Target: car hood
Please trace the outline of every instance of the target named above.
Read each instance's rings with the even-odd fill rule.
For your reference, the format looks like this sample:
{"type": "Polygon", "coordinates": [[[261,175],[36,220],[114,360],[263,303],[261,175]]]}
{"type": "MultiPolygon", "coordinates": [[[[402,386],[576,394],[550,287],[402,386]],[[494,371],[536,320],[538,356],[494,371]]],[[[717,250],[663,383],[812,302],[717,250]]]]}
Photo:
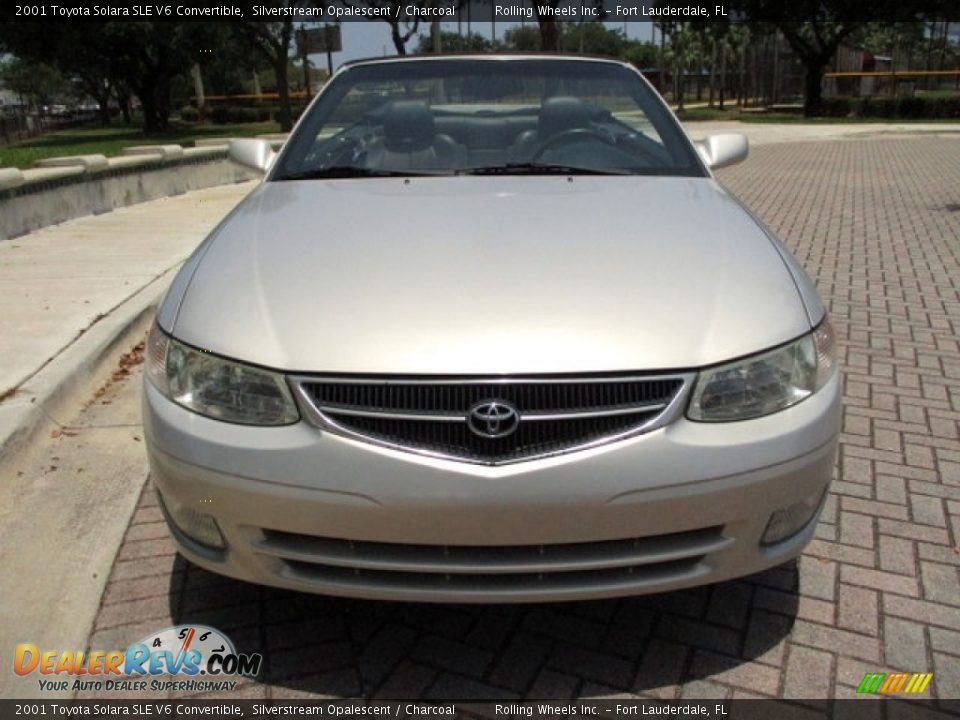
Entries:
{"type": "Polygon", "coordinates": [[[775,242],[713,179],[699,178],[550,176],[362,179],[264,182],[227,218],[185,270],[193,276],[174,285],[186,289],[161,316],[176,317],[172,332],[182,341],[222,355],[273,368],[306,372],[420,374],[496,374],[625,371],[688,368],[722,362],[785,342],[811,329],[797,286],[775,242]]]}

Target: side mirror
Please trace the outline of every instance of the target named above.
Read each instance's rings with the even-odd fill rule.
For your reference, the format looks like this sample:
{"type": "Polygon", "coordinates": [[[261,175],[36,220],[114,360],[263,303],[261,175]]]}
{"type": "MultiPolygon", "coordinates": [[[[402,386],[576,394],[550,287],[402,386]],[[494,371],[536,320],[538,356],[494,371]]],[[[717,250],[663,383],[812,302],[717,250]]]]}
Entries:
{"type": "Polygon", "coordinates": [[[269,170],[278,155],[273,151],[270,141],[263,139],[231,139],[229,146],[229,158],[237,163],[260,173],[265,173],[269,170]]]}
{"type": "Polygon", "coordinates": [[[710,169],[716,169],[739,163],[747,157],[749,148],[747,137],[739,133],[720,133],[706,136],[703,140],[697,142],[696,146],[701,157],[710,169]]]}

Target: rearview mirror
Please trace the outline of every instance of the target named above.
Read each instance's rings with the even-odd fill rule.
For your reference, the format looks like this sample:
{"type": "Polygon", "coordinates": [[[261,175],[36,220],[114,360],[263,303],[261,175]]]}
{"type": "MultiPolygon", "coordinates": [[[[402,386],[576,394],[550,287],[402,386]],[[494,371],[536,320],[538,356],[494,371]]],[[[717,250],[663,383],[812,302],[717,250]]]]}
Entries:
{"type": "Polygon", "coordinates": [[[748,139],[741,133],[720,133],[706,136],[703,140],[697,141],[696,146],[699,154],[709,168],[716,169],[739,163],[748,156],[748,139]]]}
{"type": "Polygon", "coordinates": [[[269,140],[263,139],[235,139],[230,141],[228,154],[232,161],[261,173],[266,173],[272,165],[276,157],[269,140]]]}

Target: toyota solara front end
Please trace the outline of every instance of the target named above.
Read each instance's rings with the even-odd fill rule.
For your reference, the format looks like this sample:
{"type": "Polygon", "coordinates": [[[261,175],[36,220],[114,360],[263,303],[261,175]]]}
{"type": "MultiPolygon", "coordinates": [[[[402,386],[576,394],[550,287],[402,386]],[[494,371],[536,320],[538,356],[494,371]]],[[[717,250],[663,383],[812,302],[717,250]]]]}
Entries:
{"type": "Polygon", "coordinates": [[[160,307],[149,341],[143,414],[153,478],[179,551],[199,567],[252,582],[332,595],[424,601],[512,602],[598,598],[676,589],[747,575],[792,560],[810,540],[830,482],[838,433],[840,390],[832,329],[810,280],[778,240],[718,185],[709,171],[747,155],[743,136],[717,134],[693,145],[643,76],[619,62],[566,57],[488,55],[380,60],[350,64],[338,72],[305,114],[277,157],[261,140],[235,142],[232,157],[267,175],[188,259],[160,307]]]}

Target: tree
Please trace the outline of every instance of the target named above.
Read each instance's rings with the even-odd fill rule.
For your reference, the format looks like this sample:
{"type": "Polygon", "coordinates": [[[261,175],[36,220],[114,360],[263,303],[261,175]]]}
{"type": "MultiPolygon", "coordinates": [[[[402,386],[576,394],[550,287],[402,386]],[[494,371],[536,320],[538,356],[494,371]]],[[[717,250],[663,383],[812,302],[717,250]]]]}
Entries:
{"type": "Polygon", "coordinates": [[[11,52],[28,63],[57,69],[62,77],[75,85],[78,90],[94,99],[99,105],[101,123],[109,123],[109,103],[118,72],[116,57],[107,43],[94,42],[108,23],[95,21],[90,23],[51,22],[47,23],[33,22],[15,24],[11,23],[0,28],[4,43],[11,52]]]}
{"type": "Polygon", "coordinates": [[[91,41],[104,43],[114,55],[118,75],[140,100],[143,116],[143,128],[146,133],[168,129],[171,110],[171,91],[174,80],[187,72],[200,57],[200,51],[211,43],[212,23],[164,21],[160,22],[106,22],[102,33],[91,41]]]}
{"type": "Polygon", "coordinates": [[[38,107],[51,104],[60,96],[69,89],[70,85],[57,68],[41,62],[12,58],[0,64],[0,78],[7,89],[15,93],[30,106],[38,107]]]}
{"type": "Polygon", "coordinates": [[[621,56],[637,68],[641,70],[649,69],[657,66],[658,52],[656,45],[652,43],[633,40],[627,40],[622,51],[621,56]]]}
{"type": "Polygon", "coordinates": [[[53,22],[6,24],[2,26],[3,40],[18,57],[47,63],[54,66],[99,102],[104,120],[108,119],[108,104],[114,88],[132,92],[139,98],[143,109],[143,127],[146,132],[166,129],[169,123],[172,85],[175,79],[186,72],[200,56],[200,51],[208,45],[213,24],[178,21],[148,22],[99,22],[51,21],[53,22]]]}
{"type": "Polygon", "coordinates": [[[728,64],[734,68],[733,74],[734,78],[733,88],[735,91],[734,100],[736,104],[743,104],[746,100],[746,93],[744,79],[744,72],[746,53],[752,38],[751,26],[743,23],[737,23],[730,25],[728,31],[724,36],[721,51],[721,73],[719,107],[724,110],[725,90],[729,82],[728,77],[728,64]]]}
{"type": "Polygon", "coordinates": [[[520,52],[530,52],[539,50],[541,46],[541,33],[537,28],[524,26],[516,26],[507,30],[504,34],[504,44],[507,49],[520,52]]]}
{"type": "Polygon", "coordinates": [[[588,22],[586,23],[568,23],[564,24],[561,36],[561,48],[568,52],[580,52],[593,55],[612,57],[618,58],[622,57],[626,43],[622,31],[609,29],[599,23],[588,22]]]}
{"type": "Polygon", "coordinates": [[[388,12],[384,15],[377,15],[376,19],[386,22],[390,26],[391,39],[398,55],[405,56],[407,52],[406,45],[417,33],[420,21],[418,16],[410,17],[407,12],[407,8],[412,6],[423,7],[427,4],[422,0],[341,0],[342,4],[348,7],[355,6],[384,9],[388,12]]]}
{"type": "Polygon", "coordinates": [[[822,98],[822,82],[827,66],[834,57],[840,45],[859,26],[854,23],[832,23],[811,22],[807,23],[779,23],[778,26],[790,46],[804,65],[805,70],[804,113],[807,117],[820,115],[822,98]]]}
{"type": "Polygon", "coordinates": [[[539,28],[541,39],[540,49],[548,51],[560,50],[561,29],[554,13],[560,4],[560,0],[531,0],[534,13],[539,28]],[[549,8],[547,12],[542,11],[549,8]]]}
{"type": "Polygon", "coordinates": [[[805,68],[805,82],[804,113],[808,116],[818,115],[821,108],[823,75],[842,43],[865,26],[864,18],[880,18],[889,23],[935,17],[945,17],[955,10],[956,0],[734,0],[733,9],[739,12],[749,21],[769,21],[775,24],[805,68]]]}
{"type": "Polygon", "coordinates": [[[247,42],[272,68],[275,75],[279,100],[279,109],[278,120],[282,131],[286,132],[292,129],[293,119],[290,100],[289,81],[289,62],[291,42],[293,35],[293,22],[290,18],[277,22],[245,22],[236,26],[240,39],[247,42]]]}
{"type": "Polygon", "coordinates": [[[221,23],[212,28],[211,41],[199,59],[205,87],[210,94],[220,95],[242,94],[249,85],[253,73],[265,64],[259,53],[250,54],[250,47],[235,31],[233,23],[221,23]]]}
{"type": "MultiPolygon", "coordinates": [[[[494,49],[491,41],[479,34],[475,33],[462,36],[455,32],[442,31],[441,36],[441,44],[443,52],[485,52],[494,49]]],[[[428,54],[433,52],[432,37],[420,35],[416,53],[421,54],[428,54]]]]}
{"type": "MultiPolygon", "coordinates": [[[[688,22],[662,22],[661,30],[669,39],[669,43],[665,48],[663,60],[663,67],[672,66],[673,86],[673,101],[678,105],[678,110],[683,112],[686,86],[686,75],[689,67],[699,59],[700,49],[697,33],[693,30],[693,24],[688,22]]],[[[697,68],[699,73],[699,64],[697,68]]]]}

